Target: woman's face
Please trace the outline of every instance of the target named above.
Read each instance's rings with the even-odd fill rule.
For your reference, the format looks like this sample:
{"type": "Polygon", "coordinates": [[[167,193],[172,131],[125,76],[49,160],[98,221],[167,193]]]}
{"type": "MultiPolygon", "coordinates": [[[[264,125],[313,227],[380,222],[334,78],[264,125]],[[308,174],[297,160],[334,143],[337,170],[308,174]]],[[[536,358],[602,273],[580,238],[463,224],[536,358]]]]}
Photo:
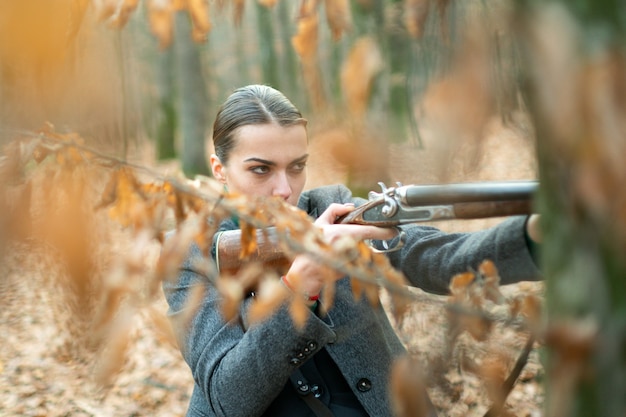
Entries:
{"type": "Polygon", "coordinates": [[[306,165],[308,157],[307,150],[308,146],[306,128],[302,125],[296,125],[285,127],[273,123],[269,124],[248,125],[240,127],[235,133],[235,146],[231,151],[226,166],[215,155],[211,155],[211,164],[214,177],[228,186],[229,191],[247,195],[260,196],[278,196],[291,204],[296,205],[306,181],[306,165]]]}

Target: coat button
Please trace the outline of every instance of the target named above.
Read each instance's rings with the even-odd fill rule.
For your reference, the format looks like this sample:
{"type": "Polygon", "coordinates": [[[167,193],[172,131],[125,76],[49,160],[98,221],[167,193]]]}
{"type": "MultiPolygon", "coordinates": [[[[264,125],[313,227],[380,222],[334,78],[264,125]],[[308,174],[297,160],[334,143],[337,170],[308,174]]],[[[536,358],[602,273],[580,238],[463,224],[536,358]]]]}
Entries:
{"type": "Polygon", "coordinates": [[[301,362],[301,360],[295,357],[294,357],[290,359],[290,363],[293,365],[297,365],[296,366],[300,364],[301,362]]]}
{"type": "Polygon", "coordinates": [[[362,379],[359,379],[356,385],[357,390],[361,392],[366,392],[370,390],[371,390],[372,386],[371,382],[369,379],[365,378],[360,378],[362,379]]]}

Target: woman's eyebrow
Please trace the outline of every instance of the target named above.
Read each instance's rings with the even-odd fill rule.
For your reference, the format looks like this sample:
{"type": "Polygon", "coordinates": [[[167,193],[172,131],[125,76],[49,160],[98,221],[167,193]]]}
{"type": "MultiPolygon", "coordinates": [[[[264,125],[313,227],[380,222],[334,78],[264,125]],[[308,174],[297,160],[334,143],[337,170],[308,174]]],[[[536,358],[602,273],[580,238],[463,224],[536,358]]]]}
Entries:
{"type": "MultiPolygon", "coordinates": [[[[245,159],[244,162],[255,162],[263,164],[270,166],[275,166],[276,164],[275,162],[255,157],[250,157],[252,158],[245,159]]],[[[295,159],[288,164],[290,165],[307,160],[310,154],[306,154],[302,156],[295,159]]]]}
{"type": "Polygon", "coordinates": [[[272,166],[276,165],[276,163],[272,161],[262,159],[262,158],[251,157],[251,158],[246,159],[242,162],[257,162],[263,164],[272,166]]]}
{"type": "Polygon", "coordinates": [[[302,162],[307,160],[309,156],[309,154],[306,154],[302,156],[293,160],[290,164],[291,165],[293,164],[302,162]]]}

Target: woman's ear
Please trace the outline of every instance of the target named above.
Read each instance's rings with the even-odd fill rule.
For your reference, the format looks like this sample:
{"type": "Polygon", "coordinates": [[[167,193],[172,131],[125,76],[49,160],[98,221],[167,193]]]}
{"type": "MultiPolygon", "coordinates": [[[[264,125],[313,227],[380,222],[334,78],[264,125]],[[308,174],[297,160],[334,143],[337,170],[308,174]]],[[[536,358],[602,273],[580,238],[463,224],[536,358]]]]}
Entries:
{"type": "Polygon", "coordinates": [[[225,171],[224,173],[225,168],[218,157],[213,153],[210,157],[210,162],[213,175],[215,179],[225,184],[226,182],[225,171]]]}

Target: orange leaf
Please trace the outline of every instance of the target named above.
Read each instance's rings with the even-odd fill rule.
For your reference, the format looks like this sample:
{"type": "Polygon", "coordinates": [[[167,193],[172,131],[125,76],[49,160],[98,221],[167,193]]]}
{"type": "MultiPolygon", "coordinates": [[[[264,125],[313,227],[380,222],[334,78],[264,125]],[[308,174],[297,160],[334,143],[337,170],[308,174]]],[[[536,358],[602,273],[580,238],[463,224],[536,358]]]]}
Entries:
{"type": "Polygon", "coordinates": [[[399,417],[424,417],[429,415],[430,402],[427,397],[425,382],[424,384],[423,372],[418,362],[414,359],[408,356],[402,356],[395,360],[391,369],[390,382],[390,386],[391,400],[395,415],[399,417]]]}
{"type": "Polygon", "coordinates": [[[450,292],[454,295],[460,294],[462,292],[466,291],[469,286],[474,282],[475,278],[474,273],[470,272],[465,272],[456,275],[452,278],[450,286],[450,292]]]}
{"type": "Polygon", "coordinates": [[[245,0],[233,0],[234,19],[235,25],[239,25],[241,22],[243,16],[245,5],[245,0]]]}
{"type": "Polygon", "coordinates": [[[312,60],[317,55],[318,41],[318,15],[316,10],[310,10],[298,17],[297,32],[292,39],[292,44],[296,52],[303,60],[308,61],[312,60]]]}
{"type": "Polygon", "coordinates": [[[352,19],[350,5],[348,0],[325,0],[326,17],[333,36],[333,40],[339,40],[344,32],[350,30],[352,26],[352,19]]]}
{"type": "Polygon", "coordinates": [[[152,0],[148,9],[150,27],[153,34],[159,41],[159,45],[161,49],[165,49],[171,44],[173,35],[173,16],[174,10],[169,2],[165,3],[152,0]]]}
{"type": "Polygon", "coordinates": [[[304,301],[304,298],[299,296],[294,296],[290,305],[290,314],[294,322],[295,327],[299,329],[303,329],[310,314],[310,310],[304,301]]]}
{"type": "Polygon", "coordinates": [[[366,109],[368,104],[371,88],[374,79],[383,68],[383,61],[381,53],[375,40],[369,37],[362,37],[355,43],[341,69],[341,82],[343,94],[348,108],[351,112],[357,116],[362,116],[366,109]]]}
{"type": "Polygon", "coordinates": [[[257,323],[265,319],[275,312],[278,307],[289,297],[293,294],[290,291],[276,279],[268,278],[261,282],[254,301],[251,305],[248,311],[248,319],[251,324],[257,323]]]}
{"type": "Polygon", "coordinates": [[[411,36],[416,39],[420,39],[423,35],[427,18],[429,13],[431,0],[405,0],[404,7],[404,24],[411,36]]]}
{"type": "Polygon", "coordinates": [[[217,283],[217,288],[222,297],[221,304],[221,310],[225,321],[229,321],[236,317],[238,313],[239,307],[244,297],[244,288],[238,280],[231,278],[220,278],[217,283]]]}
{"type": "Polygon", "coordinates": [[[104,21],[114,16],[117,11],[118,7],[119,0],[102,0],[100,5],[100,9],[98,15],[98,21],[104,21]]]}
{"type": "Polygon", "coordinates": [[[117,197],[117,185],[119,180],[118,175],[119,171],[114,171],[111,175],[108,181],[102,194],[101,201],[95,206],[94,211],[108,206],[112,204],[116,201],[117,197]]]}
{"type": "Polygon", "coordinates": [[[208,291],[206,285],[200,284],[196,284],[191,289],[188,294],[185,304],[185,307],[181,310],[184,312],[180,315],[173,316],[174,323],[173,324],[175,328],[186,328],[195,316],[202,303],[207,291],[208,291]]]}
{"type": "Polygon", "coordinates": [[[211,28],[208,4],[206,0],[188,0],[188,8],[193,24],[194,40],[200,39],[204,39],[211,28]]]}
{"type": "Polygon", "coordinates": [[[117,14],[111,22],[111,25],[116,28],[123,28],[129,20],[132,13],[136,8],[140,0],[122,0],[121,4],[117,13],[117,14]]]}
{"type": "Polygon", "coordinates": [[[241,231],[241,250],[239,256],[240,259],[246,259],[257,250],[256,228],[243,221],[240,221],[241,231]]]}
{"type": "Polygon", "coordinates": [[[471,315],[468,313],[462,313],[459,319],[461,329],[467,331],[474,339],[478,341],[482,341],[486,340],[491,331],[493,323],[485,317],[483,317],[480,315],[471,315]]]}

